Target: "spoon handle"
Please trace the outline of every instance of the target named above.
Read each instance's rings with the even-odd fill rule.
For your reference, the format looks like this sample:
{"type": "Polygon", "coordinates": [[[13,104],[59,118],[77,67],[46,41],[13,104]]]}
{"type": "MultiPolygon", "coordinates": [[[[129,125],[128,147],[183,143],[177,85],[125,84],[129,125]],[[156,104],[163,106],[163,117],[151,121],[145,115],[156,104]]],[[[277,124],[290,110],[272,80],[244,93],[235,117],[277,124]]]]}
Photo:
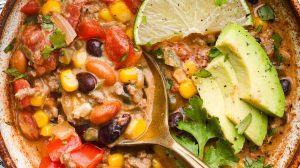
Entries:
{"type": "Polygon", "coordinates": [[[180,155],[182,159],[183,159],[188,163],[194,168],[210,168],[207,166],[198,158],[186,149],[180,145],[178,143],[174,142],[171,147],[173,151],[174,150],[178,155],[180,155]]]}

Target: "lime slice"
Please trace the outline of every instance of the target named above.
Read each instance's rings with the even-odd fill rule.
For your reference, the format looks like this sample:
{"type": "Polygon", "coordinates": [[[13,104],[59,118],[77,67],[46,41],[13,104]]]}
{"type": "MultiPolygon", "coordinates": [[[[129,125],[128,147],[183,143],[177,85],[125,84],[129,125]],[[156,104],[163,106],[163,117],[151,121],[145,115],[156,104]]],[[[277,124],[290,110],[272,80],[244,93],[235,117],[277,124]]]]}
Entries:
{"type": "Polygon", "coordinates": [[[153,44],[179,35],[184,37],[192,33],[196,33],[207,34],[213,32],[219,31],[226,25],[230,23],[237,23],[244,26],[251,25],[252,23],[252,19],[249,8],[244,0],[230,0],[221,6],[217,6],[214,0],[145,0],[142,4],[137,15],[134,27],[134,40],[137,45],[153,44]]]}

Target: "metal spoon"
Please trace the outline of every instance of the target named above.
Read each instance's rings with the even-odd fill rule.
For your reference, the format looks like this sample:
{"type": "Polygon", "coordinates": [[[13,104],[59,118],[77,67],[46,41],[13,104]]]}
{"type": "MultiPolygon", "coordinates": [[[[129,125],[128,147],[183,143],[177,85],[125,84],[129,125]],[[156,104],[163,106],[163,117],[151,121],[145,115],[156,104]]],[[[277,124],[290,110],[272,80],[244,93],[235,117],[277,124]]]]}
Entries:
{"type": "Polygon", "coordinates": [[[120,146],[146,145],[153,144],[160,145],[172,150],[177,153],[177,154],[194,168],[209,168],[205,164],[190,152],[186,149],[177,143],[172,137],[169,130],[168,121],[168,100],[167,96],[166,85],[164,77],[162,73],[159,69],[159,67],[155,60],[149,55],[145,53],[145,56],[149,66],[152,71],[154,77],[155,83],[155,94],[153,106],[152,116],[152,120],[147,130],[143,136],[136,140],[122,140],[117,144],[120,146]]]}

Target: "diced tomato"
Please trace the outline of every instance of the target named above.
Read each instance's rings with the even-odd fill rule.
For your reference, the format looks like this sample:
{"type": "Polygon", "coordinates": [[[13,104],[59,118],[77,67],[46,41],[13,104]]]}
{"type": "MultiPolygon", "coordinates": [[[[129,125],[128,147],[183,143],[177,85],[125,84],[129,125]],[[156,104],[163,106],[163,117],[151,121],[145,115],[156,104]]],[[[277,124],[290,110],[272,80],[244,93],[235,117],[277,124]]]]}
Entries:
{"type": "Polygon", "coordinates": [[[71,4],[67,6],[67,9],[68,17],[66,18],[68,21],[72,26],[74,29],[77,26],[81,12],[82,4],[71,4]]]}
{"type": "Polygon", "coordinates": [[[40,7],[39,3],[35,0],[30,0],[19,10],[23,13],[27,15],[34,15],[39,13],[40,7]]]}
{"type": "Polygon", "coordinates": [[[119,62],[122,56],[128,54],[129,50],[129,42],[128,38],[125,33],[120,27],[114,26],[115,27],[111,27],[107,32],[106,37],[105,49],[107,54],[110,59],[111,60],[115,62],[119,62]]]}
{"type": "Polygon", "coordinates": [[[107,3],[111,3],[117,1],[115,0],[101,0],[102,2],[107,3]]]}
{"type": "Polygon", "coordinates": [[[96,20],[88,20],[80,23],[78,27],[78,34],[79,38],[83,40],[87,40],[93,38],[99,38],[103,40],[105,40],[105,33],[103,29],[100,25],[96,20]]]}
{"type": "MultiPolygon", "coordinates": [[[[30,85],[27,80],[23,79],[17,79],[19,80],[15,80],[13,83],[15,93],[16,93],[20,90],[25,88],[29,88],[30,86],[30,85]]],[[[22,108],[25,108],[29,106],[30,104],[30,98],[31,97],[27,96],[23,98],[20,102],[22,106],[22,108]]]]}
{"type": "Polygon", "coordinates": [[[23,32],[22,35],[21,40],[22,38],[22,43],[33,51],[35,51],[44,47],[45,43],[45,38],[43,32],[41,28],[37,26],[27,26],[23,32]]]}
{"type": "Polygon", "coordinates": [[[77,135],[72,135],[66,139],[65,140],[55,139],[50,142],[49,143],[47,146],[47,150],[52,161],[58,161],[63,153],[68,153],[73,151],[74,150],[78,149],[82,144],[79,136],[76,134],[77,135]]]}
{"type": "Polygon", "coordinates": [[[124,61],[121,61],[116,64],[116,69],[118,69],[132,66],[136,65],[139,60],[140,59],[142,55],[142,51],[135,51],[134,46],[132,43],[133,42],[130,42],[128,55],[125,59],[124,61]]]}
{"type": "Polygon", "coordinates": [[[102,160],[103,159],[104,151],[103,149],[99,148],[92,144],[84,144],[78,150],[74,150],[70,155],[71,161],[75,163],[78,166],[76,167],[89,168],[95,168],[102,160]]]}
{"type": "Polygon", "coordinates": [[[124,0],[126,4],[133,14],[136,14],[137,10],[140,6],[141,2],[141,0],[124,0]]]}
{"type": "Polygon", "coordinates": [[[53,162],[50,158],[51,157],[46,156],[48,157],[44,157],[41,161],[40,166],[39,164],[39,168],[65,168],[65,166],[63,165],[58,161],[53,162]]]}

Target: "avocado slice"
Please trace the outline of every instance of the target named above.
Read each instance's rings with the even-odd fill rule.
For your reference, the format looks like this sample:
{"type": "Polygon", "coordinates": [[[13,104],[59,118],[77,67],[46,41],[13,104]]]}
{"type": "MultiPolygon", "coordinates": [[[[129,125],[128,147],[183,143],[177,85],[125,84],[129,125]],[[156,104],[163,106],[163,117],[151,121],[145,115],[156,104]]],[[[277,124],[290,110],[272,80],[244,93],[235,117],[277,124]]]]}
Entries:
{"type": "Polygon", "coordinates": [[[243,135],[239,135],[233,123],[231,123],[229,119],[225,116],[225,101],[220,88],[216,82],[213,78],[205,78],[193,77],[193,80],[201,97],[203,100],[203,106],[207,111],[207,113],[211,116],[216,117],[218,118],[220,122],[220,126],[224,136],[231,144],[232,142],[232,146],[236,153],[240,152],[243,147],[245,141],[245,137],[243,135]]]}
{"type": "Polygon", "coordinates": [[[211,73],[213,78],[219,86],[224,97],[225,103],[225,114],[234,124],[238,124],[250,113],[252,114],[252,118],[251,122],[248,126],[244,133],[247,138],[260,147],[262,145],[264,140],[267,133],[268,120],[266,115],[262,113],[255,108],[243,101],[239,97],[239,91],[238,82],[235,71],[234,71],[232,66],[227,60],[226,62],[225,56],[221,56],[216,58],[208,65],[207,70],[211,73]]]}
{"type": "Polygon", "coordinates": [[[236,73],[239,85],[239,90],[240,98],[259,109],[267,114],[272,116],[283,117],[285,105],[285,97],[275,68],[270,61],[265,51],[264,50],[251,34],[247,32],[244,28],[237,24],[230,24],[225,27],[221,33],[216,43],[216,47],[224,54],[228,57],[229,62],[231,63],[236,73]]]}

